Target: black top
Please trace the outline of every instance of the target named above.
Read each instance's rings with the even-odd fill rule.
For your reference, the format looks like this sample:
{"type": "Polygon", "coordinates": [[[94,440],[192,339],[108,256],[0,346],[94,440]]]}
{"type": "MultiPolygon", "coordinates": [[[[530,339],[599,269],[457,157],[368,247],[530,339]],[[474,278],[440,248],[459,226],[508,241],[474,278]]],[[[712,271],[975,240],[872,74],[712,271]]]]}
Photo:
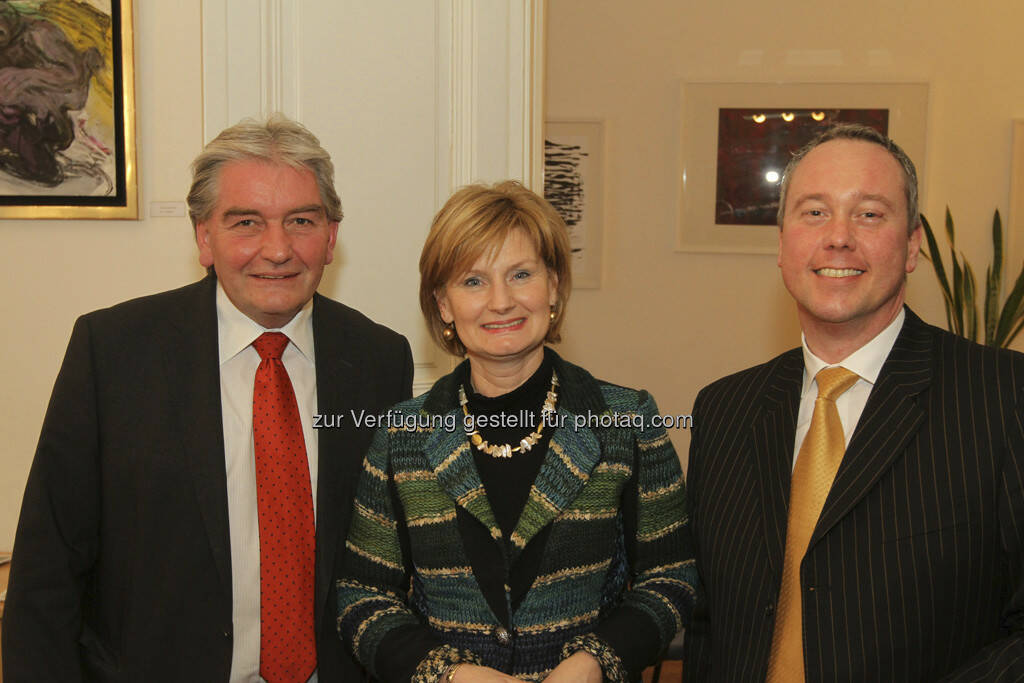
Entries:
{"type": "MultiPolygon", "coordinates": [[[[503,534],[505,544],[503,561],[497,563],[476,557],[474,544],[465,544],[473,564],[474,572],[496,615],[508,625],[507,609],[504,603],[505,584],[509,586],[510,605],[513,613],[522,601],[537,575],[550,527],[544,529],[528,543],[513,567],[507,567],[507,558],[511,556],[510,537],[525,506],[531,488],[543,462],[554,429],[545,427],[537,444],[528,451],[515,453],[509,458],[493,457],[474,447],[473,454],[478,471],[496,520],[503,534]]],[[[466,391],[470,416],[474,417],[505,418],[504,423],[519,422],[517,426],[490,426],[495,420],[488,420],[488,425],[478,430],[487,443],[517,445],[541,423],[541,408],[551,385],[552,365],[549,351],[545,351],[545,356],[539,368],[522,385],[510,392],[497,397],[485,397],[472,390],[468,364],[462,367],[457,378],[466,391]]],[[[459,525],[464,535],[477,536],[483,525],[459,507],[457,512],[459,525]]],[[[488,542],[483,548],[493,548],[493,542],[488,542]]]]}
{"type": "MultiPolygon", "coordinates": [[[[529,379],[513,391],[497,397],[487,397],[475,392],[469,380],[468,371],[460,373],[459,380],[467,394],[469,415],[476,420],[483,418],[487,421],[477,430],[490,445],[507,444],[515,447],[541,424],[541,408],[551,385],[552,367],[546,358],[529,379]],[[497,418],[507,418],[502,421],[516,426],[492,426],[497,418]]],[[[511,458],[493,457],[474,447],[473,452],[475,462],[497,522],[507,540],[514,529],[527,500],[529,492],[542,463],[553,432],[552,427],[542,428],[540,440],[529,451],[514,453],[511,458]]]]}

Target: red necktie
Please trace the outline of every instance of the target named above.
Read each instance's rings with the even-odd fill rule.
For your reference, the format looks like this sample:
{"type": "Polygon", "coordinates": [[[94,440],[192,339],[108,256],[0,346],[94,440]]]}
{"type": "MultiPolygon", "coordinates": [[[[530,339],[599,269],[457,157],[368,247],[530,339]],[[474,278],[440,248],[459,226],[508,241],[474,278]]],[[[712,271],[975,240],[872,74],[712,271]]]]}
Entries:
{"type": "Polygon", "coordinates": [[[253,418],[260,554],[261,612],[260,675],[270,683],[306,683],[316,667],[314,616],[314,583],[315,527],[308,462],[295,394],[281,356],[290,339],[280,332],[267,332],[252,343],[262,359],[255,376],[253,418]]]}

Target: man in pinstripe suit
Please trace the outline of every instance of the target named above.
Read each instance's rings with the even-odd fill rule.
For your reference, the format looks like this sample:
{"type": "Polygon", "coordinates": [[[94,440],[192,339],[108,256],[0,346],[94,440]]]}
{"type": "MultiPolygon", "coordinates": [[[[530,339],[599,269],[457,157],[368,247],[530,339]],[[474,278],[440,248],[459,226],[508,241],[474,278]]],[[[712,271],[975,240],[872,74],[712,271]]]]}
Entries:
{"type": "Polygon", "coordinates": [[[698,564],[707,595],[702,616],[687,633],[685,675],[689,681],[765,681],[768,674],[785,551],[792,472],[814,409],[817,370],[839,364],[860,378],[835,401],[846,447],[798,570],[804,666],[773,673],[770,681],[1024,681],[1024,355],[975,345],[923,322],[903,305],[906,277],[916,266],[921,237],[914,165],[890,139],[861,126],[842,126],[826,132],[794,157],[784,177],[779,214],[779,264],[785,285],[796,301],[804,344],[764,364],[719,380],[701,391],[695,404],[688,484],[698,564]]]}

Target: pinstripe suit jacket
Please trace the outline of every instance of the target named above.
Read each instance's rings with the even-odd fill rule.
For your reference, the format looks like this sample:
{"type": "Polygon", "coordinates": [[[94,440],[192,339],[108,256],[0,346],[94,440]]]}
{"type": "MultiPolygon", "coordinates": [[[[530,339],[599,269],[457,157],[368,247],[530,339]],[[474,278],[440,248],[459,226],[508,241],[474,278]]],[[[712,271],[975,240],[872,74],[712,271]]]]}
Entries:
{"type": "MultiPolygon", "coordinates": [[[[806,676],[808,681],[1024,681],[1024,355],[975,345],[922,322],[908,308],[906,321],[873,389],[850,442],[801,566],[806,676]]],[[[702,617],[687,634],[686,677],[689,681],[763,681],[766,673],[783,561],[791,471],[803,362],[799,348],[763,364],[723,379],[702,390],[695,403],[688,485],[698,568],[707,594],[702,617]]]]}

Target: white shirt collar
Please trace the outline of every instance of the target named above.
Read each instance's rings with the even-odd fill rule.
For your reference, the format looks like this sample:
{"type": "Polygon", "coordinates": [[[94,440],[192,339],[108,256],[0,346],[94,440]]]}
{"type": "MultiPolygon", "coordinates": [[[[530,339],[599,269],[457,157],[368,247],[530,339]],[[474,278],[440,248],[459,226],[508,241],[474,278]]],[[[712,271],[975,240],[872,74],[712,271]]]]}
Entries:
{"type": "Polygon", "coordinates": [[[263,327],[244,314],[231,302],[221,284],[218,280],[216,296],[216,305],[218,321],[219,349],[219,362],[222,364],[244,350],[263,333],[269,331],[279,331],[285,334],[300,353],[311,363],[315,363],[315,356],[312,326],[312,298],[308,301],[285,326],[271,330],[263,327]]]}
{"type": "Polygon", "coordinates": [[[894,320],[870,341],[839,362],[830,364],[817,357],[808,348],[805,336],[801,333],[801,338],[804,362],[804,369],[802,396],[808,392],[818,372],[826,367],[839,365],[859,375],[861,379],[873,386],[897,338],[905,320],[905,311],[902,307],[894,320]]]}

